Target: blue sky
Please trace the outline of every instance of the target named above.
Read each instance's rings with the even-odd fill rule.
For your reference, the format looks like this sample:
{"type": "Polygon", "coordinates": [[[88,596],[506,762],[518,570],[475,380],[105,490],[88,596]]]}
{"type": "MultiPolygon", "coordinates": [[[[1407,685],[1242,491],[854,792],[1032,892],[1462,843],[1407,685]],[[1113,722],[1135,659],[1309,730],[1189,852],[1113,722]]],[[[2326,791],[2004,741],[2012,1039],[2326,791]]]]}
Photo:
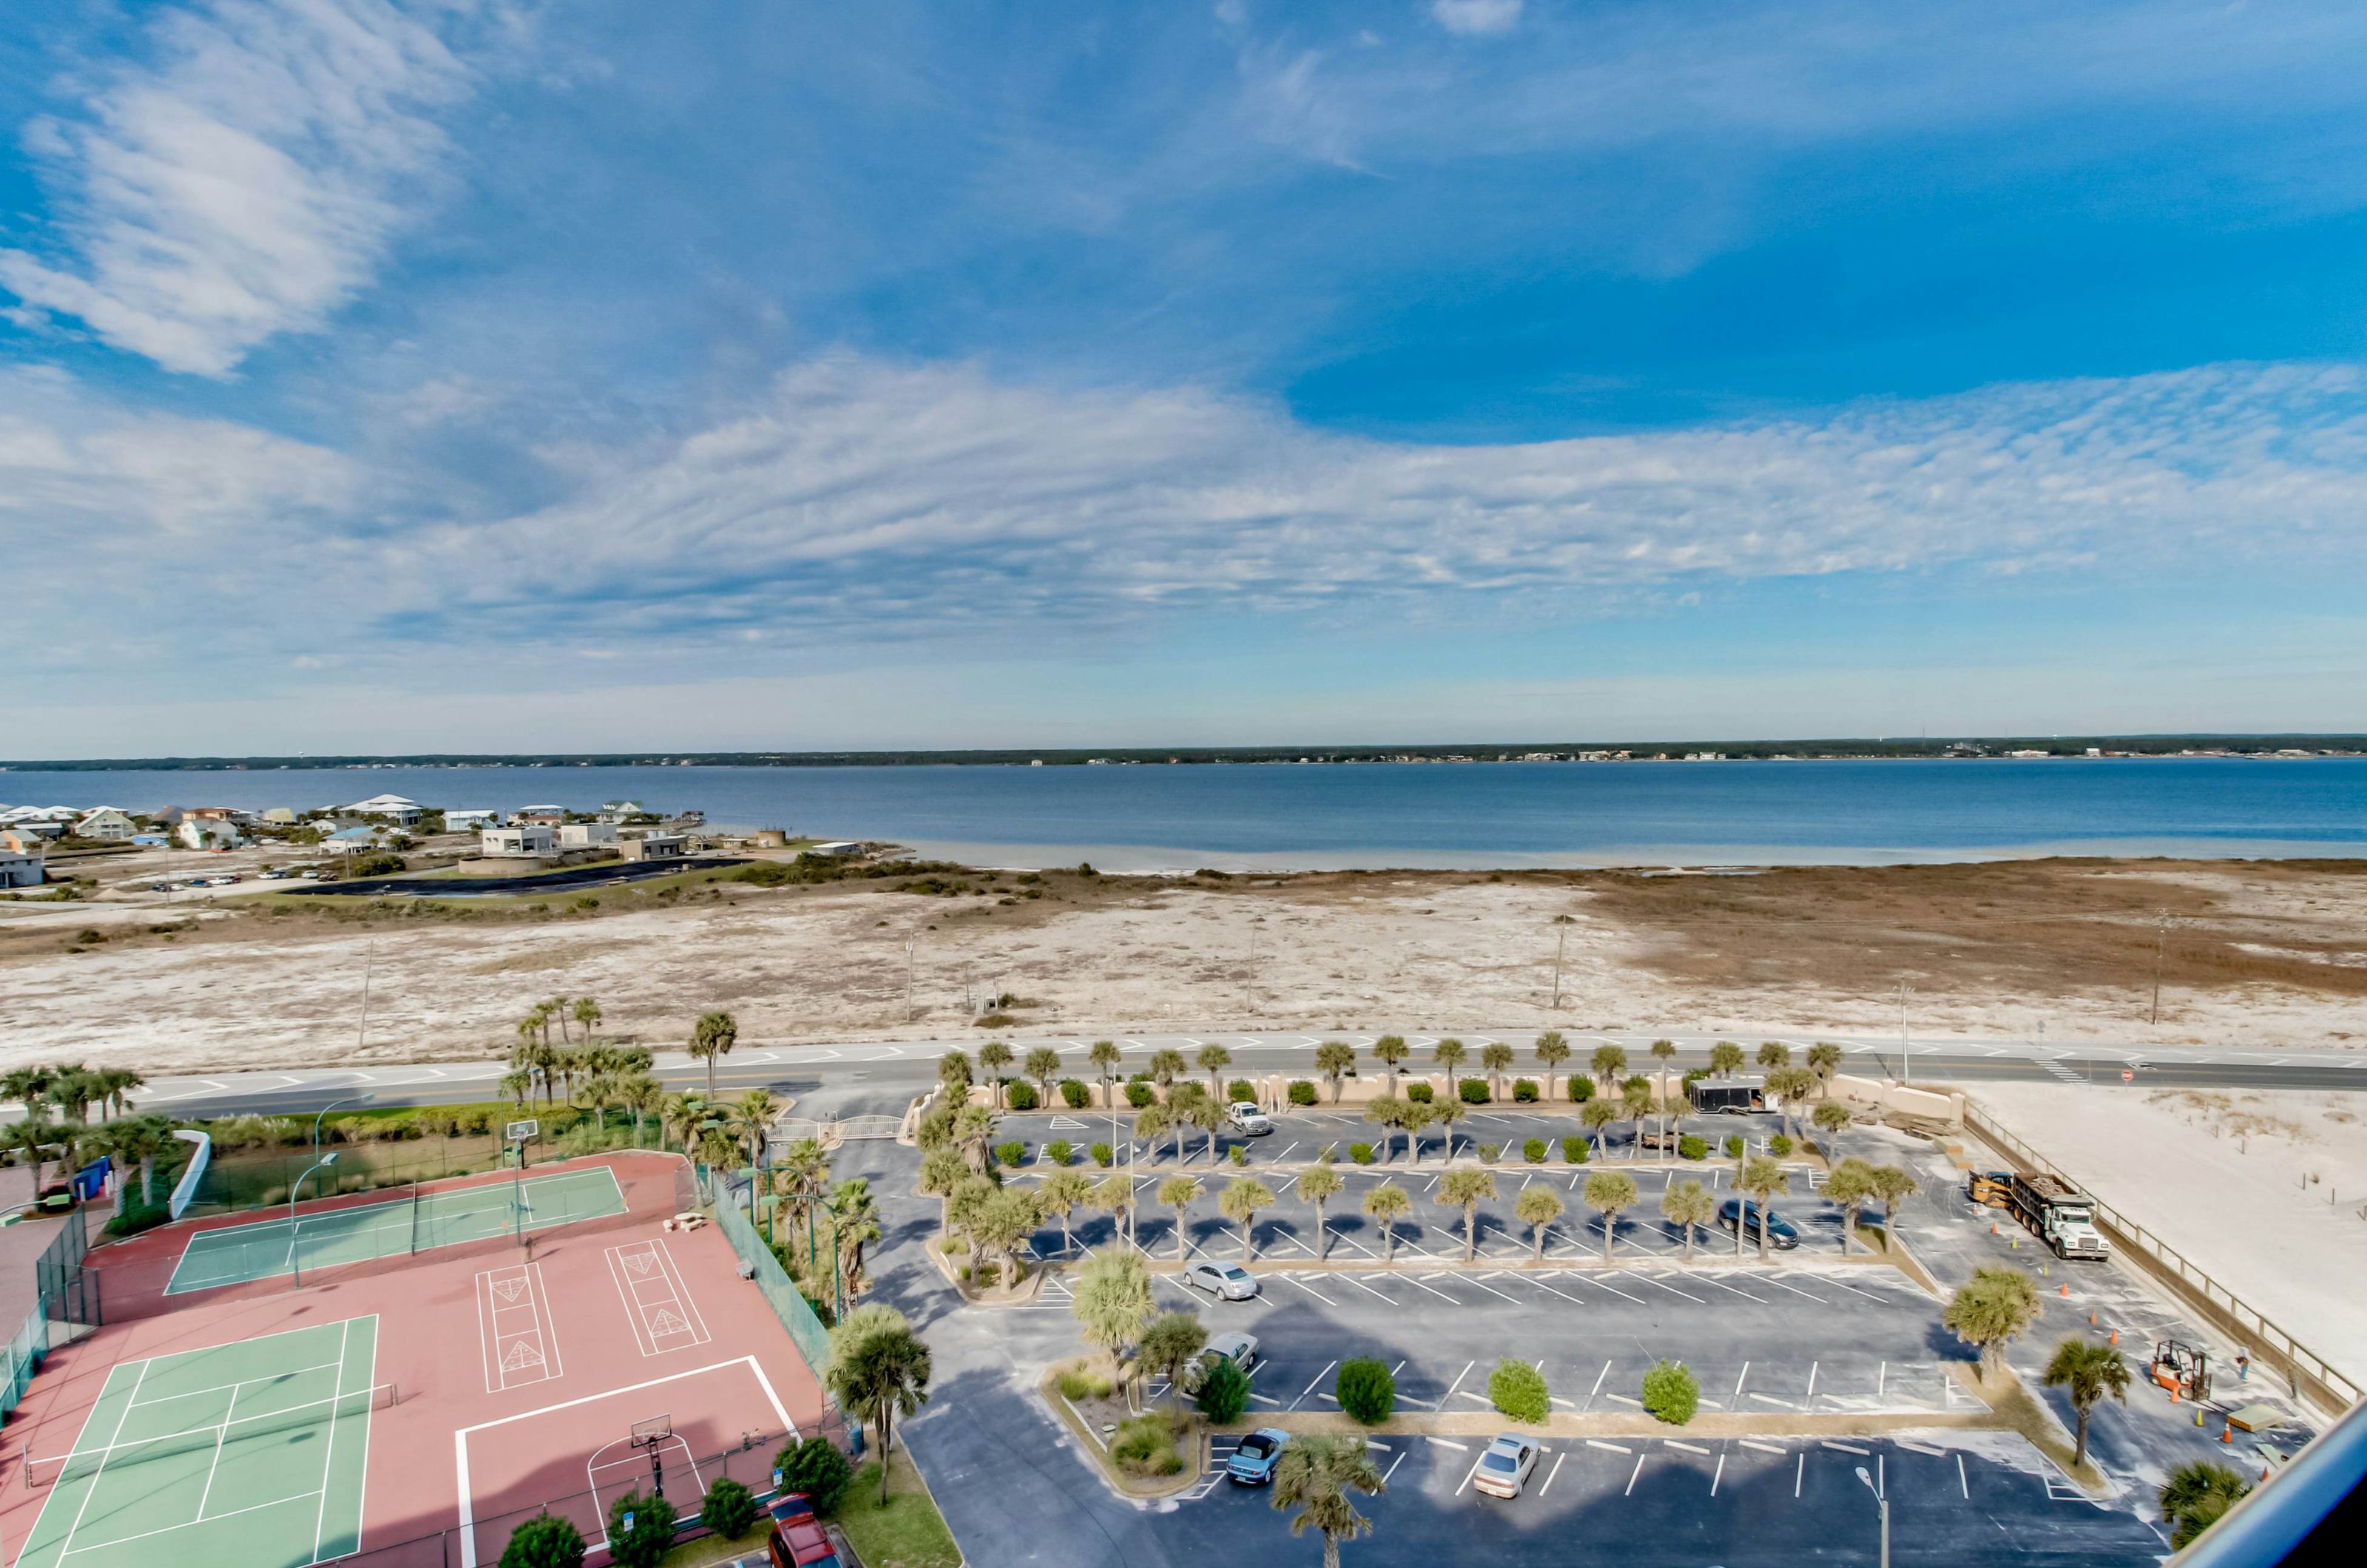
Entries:
{"type": "Polygon", "coordinates": [[[2367,514],[2367,9],[2338,4],[1879,5],[1852,0],[791,6],[453,0],[191,0],[38,7],[0,50],[0,536],[9,607],[0,754],[548,748],[1169,743],[2367,728],[2361,519],[2367,514]]]}

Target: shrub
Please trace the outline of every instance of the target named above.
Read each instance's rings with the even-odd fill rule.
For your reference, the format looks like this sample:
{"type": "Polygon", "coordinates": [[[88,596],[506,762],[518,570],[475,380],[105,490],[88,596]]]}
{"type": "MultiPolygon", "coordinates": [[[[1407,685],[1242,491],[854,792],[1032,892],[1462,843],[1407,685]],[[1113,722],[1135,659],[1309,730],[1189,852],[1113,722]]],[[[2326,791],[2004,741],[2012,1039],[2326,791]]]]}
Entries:
{"type": "Polygon", "coordinates": [[[1229,1102],[1256,1103],[1256,1094],[1251,1083],[1245,1079],[1235,1079],[1229,1082],[1227,1090],[1229,1102]]]}
{"type": "Polygon", "coordinates": [[[1736,1134],[1727,1136],[1723,1142],[1723,1152],[1729,1158],[1740,1158],[1744,1153],[1745,1142],[1742,1136],[1736,1134]]]}
{"type": "Polygon", "coordinates": [[[1542,1164],[1547,1156],[1547,1145],[1546,1140],[1539,1138],[1531,1138],[1524,1141],[1523,1147],[1523,1159],[1530,1164],[1542,1164]]]}
{"type": "Polygon", "coordinates": [[[1137,1109],[1146,1108],[1153,1102],[1156,1097],[1151,1084],[1137,1080],[1128,1082],[1126,1089],[1126,1097],[1130,1107],[1137,1109]]]}
{"type": "Polygon", "coordinates": [[[1218,1357],[1211,1363],[1195,1400],[1196,1407],[1213,1422],[1222,1424],[1240,1420],[1251,1397],[1251,1378],[1230,1357],[1218,1357]]]}
{"type": "Polygon", "coordinates": [[[1038,1108],[1039,1102],[1037,1091],[1034,1085],[1025,1080],[1010,1080],[1004,1085],[1008,1109],[1014,1111],[1032,1111],[1038,1108]]]}
{"type": "Polygon", "coordinates": [[[1358,1166],[1368,1166],[1374,1163],[1376,1156],[1375,1146],[1369,1143],[1359,1142],[1350,1144],[1350,1158],[1358,1166]]]}
{"type": "Polygon", "coordinates": [[[619,1568],[655,1568],[673,1544],[677,1513],[669,1502],[631,1490],[617,1498],[608,1511],[606,1530],[611,1562],[619,1568]],[[633,1520],[629,1529],[625,1522],[629,1514],[633,1520]]]}
{"type": "Polygon", "coordinates": [[[1458,1098],[1466,1104],[1478,1105],[1489,1103],[1490,1099],[1488,1083],[1484,1078],[1467,1078],[1460,1079],[1457,1088],[1458,1098]]]}
{"type": "Polygon", "coordinates": [[[1067,1139],[1057,1139],[1048,1144],[1043,1150],[1043,1157],[1054,1166],[1065,1167],[1070,1163],[1074,1151],[1074,1145],[1067,1139]]]}
{"type": "Polygon", "coordinates": [[[1562,1153],[1566,1162],[1571,1165],[1581,1165],[1586,1164],[1589,1156],[1589,1146],[1585,1138],[1573,1136],[1561,1139],[1562,1153]]]}
{"type": "Polygon", "coordinates": [[[1239,1167],[1246,1166],[1248,1162],[1246,1148],[1242,1145],[1237,1144],[1229,1146],[1228,1151],[1229,1162],[1234,1166],[1239,1167]]]}
{"type": "Polygon", "coordinates": [[[742,1483],[727,1476],[718,1478],[708,1489],[699,1507],[699,1523],[721,1537],[735,1538],[746,1534],[756,1521],[760,1509],[749,1489],[742,1483]]]}
{"type": "Polygon", "coordinates": [[[1591,1078],[1580,1073],[1571,1073],[1566,1079],[1568,1095],[1573,1103],[1584,1103],[1593,1097],[1595,1086],[1591,1078]]]}
{"type": "Polygon", "coordinates": [[[1290,1104],[1303,1107],[1315,1105],[1319,1100],[1316,1087],[1311,1081],[1299,1079],[1291,1081],[1288,1086],[1287,1096],[1290,1104]]]}
{"type": "Polygon", "coordinates": [[[1497,1410],[1511,1419],[1528,1424],[1544,1424],[1549,1416],[1549,1395],[1543,1373],[1527,1363],[1509,1359],[1501,1359],[1489,1377],[1489,1397],[1497,1410]]]}
{"type": "Polygon", "coordinates": [[[1343,1360],[1337,1372],[1334,1393],[1342,1410],[1352,1418],[1369,1427],[1389,1420],[1394,1409],[1395,1390],[1394,1378],[1387,1363],[1378,1359],[1358,1358],[1343,1360]]]}
{"type": "Polygon", "coordinates": [[[804,1493],[812,1503],[817,1514],[826,1517],[832,1515],[852,1482],[853,1471],[848,1458],[825,1438],[810,1437],[782,1449],[773,1462],[785,1489],[804,1493]]]}
{"type": "Polygon", "coordinates": [[[1794,1150],[1793,1141],[1786,1135],[1777,1133],[1767,1139],[1767,1151],[1771,1157],[1781,1159],[1788,1156],[1794,1150]]]}
{"type": "Polygon", "coordinates": [[[1115,1153],[1112,1145],[1106,1142],[1094,1142],[1089,1151],[1092,1158],[1098,1167],[1106,1168],[1113,1165],[1115,1153]]]}
{"type": "Polygon", "coordinates": [[[1697,1381],[1682,1362],[1658,1360],[1647,1371],[1642,1381],[1641,1394],[1643,1406],[1658,1419],[1670,1425],[1683,1426],[1693,1418],[1698,1407],[1699,1389],[1697,1381]]]}
{"type": "Polygon", "coordinates": [[[1481,1163],[1493,1165],[1501,1153],[1502,1145],[1494,1143],[1482,1143],[1471,1145],[1481,1163]]]}
{"type": "Polygon", "coordinates": [[[1535,1103],[1539,1099],[1539,1087],[1535,1081],[1525,1078],[1516,1078],[1512,1086],[1512,1100],[1517,1103],[1535,1103]]]}
{"type": "Polygon", "coordinates": [[[1156,1412],[1129,1419],[1119,1426],[1108,1450],[1123,1470],[1138,1475],[1164,1476],[1181,1473],[1186,1463],[1175,1450],[1173,1426],[1167,1412],[1156,1412]]]}
{"type": "Polygon", "coordinates": [[[997,1287],[1002,1281],[1002,1266],[998,1262],[989,1262],[980,1263],[974,1271],[965,1270],[965,1278],[980,1289],[990,1289],[997,1287]]]}
{"type": "Polygon", "coordinates": [[[1679,1141],[1679,1153],[1682,1158],[1692,1161],[1699,1161],[1705,1158],[1709,1151],[1709,1145],[1705,1138],[1693,1134],[1682,1134],[1679,1141]]]}
{"type": "Polygon", "coordinates": [[[1065,1078],[1060,1081],[1059,1091],[1065,1105],[1070,1109],[1083,1109],[1091,1105],[1092,1094],[1089,1085],[1073,1078],[1065,1078]]]}
{"type": "Polygon", "coordinates": [[[1025,1152],[1025,1144],[1019,1140],[1009,1140],[994,1145],[993,1153],[996,1162],[1004,1167],[1016,1167],[1024,1162],[1025,1152]]]}
{"type": "Polygon", "coordinates": [[[1434,1090],[1433,1086],[1425,1082],[1411,1082],[1405,1086],[1406,1098],[1410,1100],[1424,1103],[1432,1103],[1434,1098],[1434,1090]]]}
{"type": "Polygon", "coordinates": [[[1105,1380],[1079,1370],[1072,1369],[1059,1375],[1059,1386],[1063,1396],[1073,1402],[1088,1399],[1108,1398],[1113,1386],[1105,1380]]]}
{"type": "Polygon", "coordinates": [[[543,1514],[522,1523],[513,1532],[499,1560],[499,1568],[580,1568],[586,1552],[586,1545],[575,1526],[570,1520],[543,1514]]]}

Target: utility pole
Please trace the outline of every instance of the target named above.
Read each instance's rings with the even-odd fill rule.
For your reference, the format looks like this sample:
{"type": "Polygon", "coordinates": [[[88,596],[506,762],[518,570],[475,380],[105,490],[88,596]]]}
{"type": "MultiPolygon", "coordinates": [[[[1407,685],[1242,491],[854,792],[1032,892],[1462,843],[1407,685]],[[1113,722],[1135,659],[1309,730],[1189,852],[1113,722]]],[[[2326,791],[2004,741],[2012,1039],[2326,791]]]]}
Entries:
{"type": "Polygon", "coordinates": [[[1244,1002],[1245,1010],[1251,1018],[1255,1016],[1257,947],[1256,942],[1257,929],[1253,920],[1250,929],[1250,945],[1247,976],[1245,983],[1244,1002]]]}
{"type": "Polygon", "coordinates": [[[374,959],[374,936],[366,942],[365,985],[362,998],[358,1030],[357,1055],[358,1059],[366,1047],[371,975],[374,959]]]}
{"type": "Polygon", "coordinates": [[[1903,977],[1898,987],[1901,1025],[1901,1081],[1911,1081],[1911,1062],[1908,1046],[1907,1006],[1910,989],[1903,977]]]}
{"type": "Polygon", "coordinates": [[[1857,1477],[1874,1495],[1878,1505],[1880,1518],[1880,1545],[1879,1568],[1890,1568],[1889,1538],[1890,1511],[1884,1488],[1862,1466],[1854,1468],[1857,1477]]]}
{"type": "Polygon", "coordinates": [[[1561,982],[1567,931],[1567,926],[1557,926],[1557,949],[1555,961],[1551,1010],[1558,1011],[1561,1002],[1561,982]]]}
{"type": "Polygon", "coordinates": [[[2157,918],[2157,962],[2153,984],[2150,1023],[2158,1026],[2160,995],[2166,946],[2166,932],[2170,919],[2167,911],[2160,911],[2157,918]]]}
{"type": "Polygon", "coordinates": [[[917,934],[908,934],[907,946],[907,971],[905,989],[905,1000],[908,1023],[912,1020],[912,998],[914,952],[917,934]]]}

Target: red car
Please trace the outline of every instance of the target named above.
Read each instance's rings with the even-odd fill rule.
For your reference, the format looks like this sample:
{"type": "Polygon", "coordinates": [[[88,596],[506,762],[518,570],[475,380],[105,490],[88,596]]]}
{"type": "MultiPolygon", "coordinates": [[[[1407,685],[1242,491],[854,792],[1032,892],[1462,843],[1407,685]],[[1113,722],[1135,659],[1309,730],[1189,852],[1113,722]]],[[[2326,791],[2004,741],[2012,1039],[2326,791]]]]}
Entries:
{"type": "Polygon", "coordinates": [[[768,1540],[768,1551],[773,1568],[841,1568],[841,1562],[817,1518],[809,1499],[801,1493],[784,1493],[767,1504],[773,1526],[768,1540]]]}

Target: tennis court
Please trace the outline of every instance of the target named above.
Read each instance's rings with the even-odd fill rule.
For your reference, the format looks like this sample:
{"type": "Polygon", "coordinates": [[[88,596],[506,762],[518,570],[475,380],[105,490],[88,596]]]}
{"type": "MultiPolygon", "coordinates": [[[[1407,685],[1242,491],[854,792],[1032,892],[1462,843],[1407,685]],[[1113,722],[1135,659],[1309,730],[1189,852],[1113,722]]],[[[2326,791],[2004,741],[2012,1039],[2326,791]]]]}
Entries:
{"type": "Polygon", "coordinates": [[[17,1568],[153,1568],[160,1562],[198,1568],[298,1568],[358,1550],[371,1411],[391,1403],[391,1388],[373,1383],[379,1320],[374,1314],[114,1366],[68,1452],[26,1458],[27,1480],[48,1490],[17,1568]]]}
{"type": "Polygon", "coordinates": [[[200,1230],[192,1235],[163,1293],[169,1295],[286,1276],[296,1264],[308,1270],[377,1259],[627,1213],[626,1200],[613,1171],[606,1165],[513,1180],[504,1180],[325,1210],[301,1215],[200,1230]]]}

